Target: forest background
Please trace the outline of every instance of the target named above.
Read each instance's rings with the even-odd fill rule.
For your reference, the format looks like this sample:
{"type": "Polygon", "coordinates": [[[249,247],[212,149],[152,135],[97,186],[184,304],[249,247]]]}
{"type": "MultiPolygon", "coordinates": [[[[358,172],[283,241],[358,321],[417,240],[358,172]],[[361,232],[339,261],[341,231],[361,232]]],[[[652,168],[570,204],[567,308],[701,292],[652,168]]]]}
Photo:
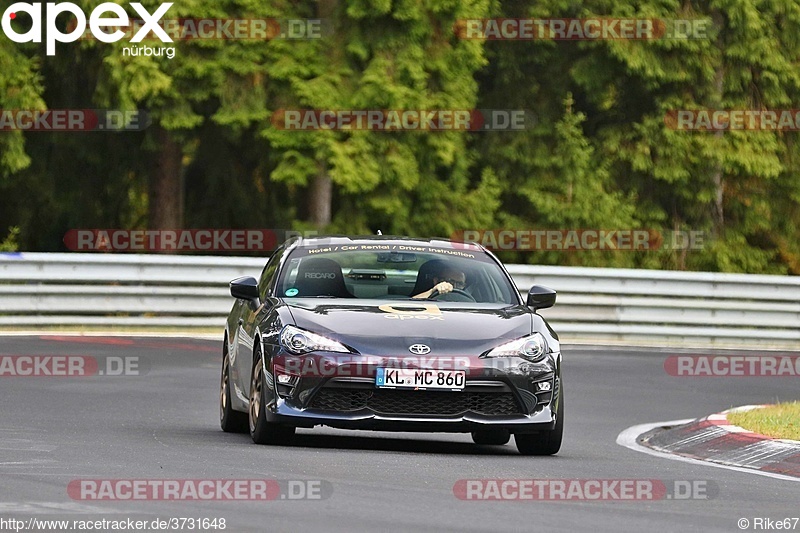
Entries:
{"type": "MultiPolygon", "coordinates": [[[[191,39],[175,41],[175,58],[124,55],[127,39],[109,45],[89,38],[57,46],[55,55],[46,55],[45,43],[14,43],[0,32],[0,109],[105,109],[146,111],[152,124],[138,132],[68,132],[0,131],[0,250],[64,251],[64,234],[75,228],[175,229],[182,228],[277,228],[347,234],[375,233],[449,237],[470,229],[548,230],[641,228],[662,233],[700,232],[703,246],[643,251],[505,251],[502,260],[525,263],[785,274],[800,275],[800,147],[797,130],[688,131],[675,128],[669,119],[678,110],[781,110],[800,106],[800,2],[783,0],[586,0],[317,0],[175,0],[165,19],[307,19],[324,21],[321,39],[191,39]],[[480,109],[525,110],[535,119],[526,129],[510,131],[292,131],[275,127],[275,112],[288,109],[329,110],[449,110],[480,109]],[[458,32],[466,19],[611,19],[708,20],[710,29],[703,37],[638,39],[468,39],[458,32]]],[[[74,0],[87,14],[102,1],[74,0]]],[[[162,3],[144,0],[141,4],[152,13],[162,3]]],[[[11,21],[25,31],[25,15],[11,21]]]]}

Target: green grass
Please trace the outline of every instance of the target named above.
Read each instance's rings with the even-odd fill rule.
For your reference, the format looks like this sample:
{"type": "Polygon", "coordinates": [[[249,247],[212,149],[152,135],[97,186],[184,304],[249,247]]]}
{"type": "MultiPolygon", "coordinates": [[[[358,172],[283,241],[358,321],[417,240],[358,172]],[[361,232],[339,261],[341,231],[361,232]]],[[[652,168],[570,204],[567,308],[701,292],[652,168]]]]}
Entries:
{"type": "Polygon", "coordinates": [[[776,438],[796,440],[800,441],[800,401],[796,401],[738,413],[728,413],[727,417],[730,423],[760,434],[776,438]]]}

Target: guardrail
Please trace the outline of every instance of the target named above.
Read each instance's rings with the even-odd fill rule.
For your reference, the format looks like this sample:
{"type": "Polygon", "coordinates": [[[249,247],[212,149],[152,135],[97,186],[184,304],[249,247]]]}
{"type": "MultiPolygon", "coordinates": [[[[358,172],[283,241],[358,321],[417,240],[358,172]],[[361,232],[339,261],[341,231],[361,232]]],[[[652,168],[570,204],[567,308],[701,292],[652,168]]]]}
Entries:
{"type": "Polygon", "coordinates": [[[693,272],[510,265],[509,270],[522,291],[535,283],[549,286],[559,291],[556,307],[541,312],[565,340],[571,338],[656,344],[670,344],[800,348],[800,277],[693,272]]]}
{"type": "MultiPolygon", "coordinates": [[[[800,277],[521,265],[508,265],[518,287],[524,293],[534,283],[551,287],[559,291],[556,307],[541,311],[565,342],[599,341],[657,345],[758,346],[800,349],[800,277]]],[[[258,276],[264,264],[263,258],[98,254],[23,253],[0,255],[0,328],[72,327],[203,328],[221,328],[232,303],[227,286],[231,279],[246,275],[258,276]]]]}

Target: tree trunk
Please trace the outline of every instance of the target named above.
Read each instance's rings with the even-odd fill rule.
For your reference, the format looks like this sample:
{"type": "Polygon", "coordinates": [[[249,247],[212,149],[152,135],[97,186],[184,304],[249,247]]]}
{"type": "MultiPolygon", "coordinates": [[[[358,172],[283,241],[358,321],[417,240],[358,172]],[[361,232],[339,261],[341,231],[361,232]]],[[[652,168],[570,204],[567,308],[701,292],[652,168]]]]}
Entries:
{"type": "MultiPolygon", "coordinates": [[[[309,187],[308,207],[310,220],[317,230],[321,230],[332,222],[332,200],[333,186],[325,160],[317,160],[317,173],[311,180],[309,187]]],[[[338,6],[338,0],[319,0],[316,9],[317,16],[324,20],[333,20],[338,6]]],[[[330,63],[336,62],[334,58],[330,57],[330,63]]],[[[328,52],[332,52],[334,47],[329,47],[328,52]]]]}
{"type": "Polygon", "coordinates": [[[331,220],[332,202],[332,192],[333,190],[332,181],[327,171],[327,166],[320,162],[318,166],[317,174],[313,177],[310,184],[309,205],[309,212],[311,220],[317,230],[319,230],[330,224],[331,220]]]}
{"type": "MultiPolygon", "coordinates": [[[[714,226],[717,235],[721,235],[724,229],[725,218],[724,215],[724,182],[722,169],[718,166],[715,169],[712,177],[715,190],[714,207],[714,226]]],[[[722,131],[714,133],[718,136],[722,136],[722,131]]]]}
{"type": "Polygon", "coordinates": [[[156,126],[154,135],[156,142],[160,149],[154,156],[149,177],[148,190],[149,194],[148,213],[149,229],[153,230],[176,229],[181,229],[183,225],[184,195],[181,146],[161,126],[156,126]]]}
{"type": "MultiPolygon", "coordinates": [[[[720,236],[724,231],[724,177],[721,165],[717,165],[713,170],[712,178],[714,189],[713,224],[714,232],[715,236],[720,236]]],[[[716,68],[715,73],[714,86],[715,92],[713,98],[712,107],[719,109],[721,108],[724,94],[724,88],[725,70],[724,59],[721,59],[722,63],[716,68]]],[[[716,10],[712,12],[712,19],[717,28],[722,28],[724,24],[724,20],[720,12],[716,10]]],[[[718,142],[722,142],[724,132],[720,130],[714,134],[718,142]]]]}

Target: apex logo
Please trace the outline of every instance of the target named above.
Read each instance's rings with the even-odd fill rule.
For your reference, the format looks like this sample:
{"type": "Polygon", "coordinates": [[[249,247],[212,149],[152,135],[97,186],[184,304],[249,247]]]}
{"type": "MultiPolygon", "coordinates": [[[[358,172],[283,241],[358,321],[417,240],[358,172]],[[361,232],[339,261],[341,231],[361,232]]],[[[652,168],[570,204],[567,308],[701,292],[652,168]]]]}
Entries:
{"type": "MultiPolygon", "coordinates": [[[[44,26],[46,35],[46,55],[51,56],[55,55],[55,42],[68,43],[76,41],[84,34],[87,24],[86,14],[75,4],[70,2],[47,2],[46,7],[46,17],[44,26]],[[57,17],[63,13],[71,13],[77,22],[69,33],[61,32],[56,25],[57,17]]],[[[2,14],[2,29],[6,36],[15,43],[42,42],[42,5],[23,2],[11,4],[2,14]],[[19,13],[26,13],[34,20],[31,27],[26,33],[18,33],[12,26],[12,21],[16,19],[19,13]]],[[[107,2],[98,6],[91,12],[88,23],[92,35],[98,40],[105,43],[113,43],[119,41],[124,35],[123,31],[106,32],[103,28],[126,27],[131,22],[128,15],[121,5],[107,2]],[[105,17],[110,13],[113,17],[105,17]]],[[[130,3],[130,5],[142,19],[143,25],[130,41],[137,44],[151,31],[163,42],[174,42],[158,23],[173,4],[170,2],[161,4],[155,12],[151,14],[139,3],[130,3]]]]}

